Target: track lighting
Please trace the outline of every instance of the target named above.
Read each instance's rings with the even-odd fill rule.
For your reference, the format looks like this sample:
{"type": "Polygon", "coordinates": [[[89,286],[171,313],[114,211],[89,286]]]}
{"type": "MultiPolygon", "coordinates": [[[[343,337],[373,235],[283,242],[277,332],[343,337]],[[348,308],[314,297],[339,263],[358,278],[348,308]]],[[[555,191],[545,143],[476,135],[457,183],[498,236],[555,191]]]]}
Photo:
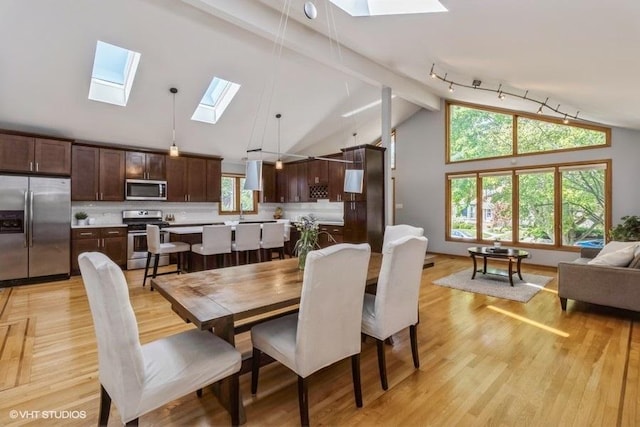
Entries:
{"type": "MultiPolygon", "coordinates": [[[[481,83],[480,79],[473,79],[471,84],[462,83],[449,79],[446,72],[443,77],[435,72],[435,63],[433,63],[429,73],[430,78],[434,79],[438,79],[443,82],[449,84],[448,91],[453,93],[455,89],[454,86],[459,86],[465,88],[473,89],[496,93],[500,100],[504,100],[508,94],[508,96],[532,102],[540,106],[537,110],[537,114],[542,114],[544,106],[561,117],[563,117],[562,121],[564,124],[568,124],[570,119],[578,120],[579,111],[574,115],[572,115],[560,110],[560,104],[554,108],[548,104],[549,98],[546,98],[545,102],[528,97],[529,90],[525,91],[524,95],[503,90],[501,84],[495,89],[484,87],[480,87],[481,83]]],[[[581,119],[579,120],[589,122],[590,120],[581,119]]]]}

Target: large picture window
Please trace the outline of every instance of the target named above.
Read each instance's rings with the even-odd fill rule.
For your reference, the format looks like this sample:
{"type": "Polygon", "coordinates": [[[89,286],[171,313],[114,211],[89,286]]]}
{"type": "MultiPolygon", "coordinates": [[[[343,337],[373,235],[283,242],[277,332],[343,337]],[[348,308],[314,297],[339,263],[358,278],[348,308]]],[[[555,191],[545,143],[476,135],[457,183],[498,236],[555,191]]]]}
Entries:
{"type": "Polygon", "coordinates": [[[245,178],[244,176],[223,174],[221,180],[221,201],[219,205],[219,213],[224,214],[252,214],[257,213],[257,202],[256,193],[251,190],[243,190],[245,178]]]}
{"type": "Polygon", "coordinates": [[[447,174],[447,240],[487,242],[499,240],[524,246],[563,247],[601,247],[604,243],[606,230],[610,228],[611,221],[610,206],[610,160],[593,162],[458,173],[447,174]]]}
{"type": "Polygon", "coordinates": [[[610,145],[610,129],[602,127],[570,122],[566,124],[560,119],[539,116],[465,104],[447,103],[446,109],[447,125],[447,163],[553,152],[558,151],[600,147],[610,145]]]}

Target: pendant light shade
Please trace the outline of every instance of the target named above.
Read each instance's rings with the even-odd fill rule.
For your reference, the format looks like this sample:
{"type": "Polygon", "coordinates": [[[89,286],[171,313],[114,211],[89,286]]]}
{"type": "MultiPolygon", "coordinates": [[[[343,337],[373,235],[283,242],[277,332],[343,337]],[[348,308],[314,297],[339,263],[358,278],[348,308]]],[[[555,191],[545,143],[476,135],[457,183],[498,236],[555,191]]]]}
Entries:
{"type": "Polygon", "coordinates": [[[179,150],[175,142],[175,133],[176,135],[175,126],[175,97],[178,90],[177,88],[170,88],[170,91],[173,95],[173,121],[172,140],[172,144],[170,147],[169,152],[170,156],[175,157],[179,156],[179,150]]]}
{"type": "Polygon", "coordinates": [[[243,189],[246,190],[261,191],[262,175],[262,160],[247,160],[246,163],[245,180],[243,189]]]}
{"type": "MultiPolygon", "coordinates": [[[[344,192],[355,193],[363,193],[363,187],[364,169],[346,169],[344,179],[344,192]]],[[[354,146],[357,146],[357,133],[353,132],[354,142],[354,146]]],[[[362,159],[359,164],[362,165],[362,159]]]]}
{"type": "Polygon", "coordinates": [[[345,172],[344,188],[344,192],[357,193],[362,193],[363,188],[363,184],[364,170],[360,169],[346,169],[345,172]]]}

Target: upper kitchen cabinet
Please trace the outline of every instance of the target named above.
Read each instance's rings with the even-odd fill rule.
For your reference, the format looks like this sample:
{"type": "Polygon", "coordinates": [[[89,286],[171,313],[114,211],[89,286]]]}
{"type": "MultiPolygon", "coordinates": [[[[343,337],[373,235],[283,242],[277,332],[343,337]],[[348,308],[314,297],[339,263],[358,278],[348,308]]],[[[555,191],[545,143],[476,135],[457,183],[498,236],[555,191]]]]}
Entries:
{"type": "Polygon", "coordinates": [[[307,179],[308,185],[328,184],[328,162],[324,160],[312,160],[307,162],[307,179]]]}
{"type": "Polygon", "coordinates": [[[126,153],[126,179],[135,179],[158,180],[162,181],[166,179],[166,156],[163,154],[128,151],[126,153]]]}
{"type": "MultiPolygon", "coordinates": [[[[167,201],[176,202],[207,202],[207,172],[208,168],[207,163],[210,159],[193,157],[180,156],[178,157],[168,157],[166,166],[167,178],[167,201]]],[[[211,187],[211,194],[214,195],[216,191],[215,187],[211,187]]],[[[216,167],[212,164],[209,169],[213,170],[216,167]]]]}
{"type": "MultiPolygon", "coordinates": [[[[327,162],[328,172],[328,197],[331,202],[342,202],[344,197],[343,195],[345,163],[330,161],[327,162]]],[[[338,160],[343,160],[342,152],[341,154],[329,156],[338,160]]]]}
{"type": "Polygon", "coordinates": [[[63,175],[67,176],[71,174],[71,142],[69,141],[8,134],[0,134],[0,171],[7,172],[20,172],[38,174],[63,175]]]}
{"type": "Polygon", "coordinates": [[[124,201],[125,170],[125,152],[120,150],[78,145],[72,145],[72,172],[71,176],[72,200],[77,201],[124,201]]]}
{"type": "Polygon", "coordinates": [[[222,159],[206,159],[206,202],[221,202],[221,167],[222,159]]]}
{"type": "Polygon", "coordinates": [[[309,202],[309,187],[307,183],[307,161],[302,161],[298,162],[285,164],[286,171],[288,194],[287,202],[309,202]]]}
{"type": "Polygon", "coordinates": [[[279,201],[277,197],[276,176],[276,172],[275,165],[263,163],[262,168],[262,182],[261,203],[275,203],[279,201]]]}
{"type": "Polygon", "coordinates": [[[284,203],[289,201],[288,196],[288,165],[284,164],[282,169],[275,171],[276,187],[276,201],[279,203],[284,203]]]}

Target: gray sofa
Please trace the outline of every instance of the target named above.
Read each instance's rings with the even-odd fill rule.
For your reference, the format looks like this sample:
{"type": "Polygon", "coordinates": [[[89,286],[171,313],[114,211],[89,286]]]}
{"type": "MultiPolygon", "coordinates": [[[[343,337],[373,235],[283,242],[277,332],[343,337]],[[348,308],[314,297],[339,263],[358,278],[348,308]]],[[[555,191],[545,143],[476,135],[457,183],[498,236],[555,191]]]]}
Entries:
{"type": "Polygon", "coordinates": [[[580,258],[572,262],[559,262],[558,267],[558,293],[562,309],[566,311],[567,299],[569,299],[625,309],[636,311],[640,311],[640,268],[620,267],[587,264],[589,260],[595,257],[601,249],[582,248],[580,258]]]}

